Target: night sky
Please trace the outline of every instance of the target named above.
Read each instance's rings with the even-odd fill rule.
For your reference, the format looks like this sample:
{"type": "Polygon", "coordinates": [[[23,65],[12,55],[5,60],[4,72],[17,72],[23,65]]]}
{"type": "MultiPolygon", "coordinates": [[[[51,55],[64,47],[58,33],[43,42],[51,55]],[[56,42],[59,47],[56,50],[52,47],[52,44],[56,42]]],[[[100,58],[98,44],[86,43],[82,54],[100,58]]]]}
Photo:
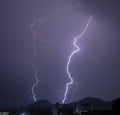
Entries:
{"type": "MultiPolygon", "coordinates": [[[[66,83],[69,81],[66,71],[66,64],[69,56],[74,47],[73,47],[72,43],[74,36],[79,35],[84,28],[90,16],[93,16],[93,19],[89,26],[89,27],[82,40],[78,41],[78,44],[81,49],[79,53],[76,54],[72,60],[70,67],[71,74],[74,79],[74,83],[71,87],[68,94],[66,102],[72,102],[87,97],[96,97],[108,101],[120,97],[120,30],[120,0],[0,0],[0,107],[8,107],[23,104],[27,104],[33,102],[31,91],[30,89],[35,82],[34,74],[34,70],[32,64],[35,63],[38,69],[38,73],[39,83],[35,90],[36,95],[38,99],[46,99],[53,103],[62,101],[66,83]],[[33,24],[36,19],[45,18],[52,10],[53,12],[45,22],[41,23],[38,33],[41,39],[36,38],[36,51],[37,55],[35,60],[34,58],[34,45],[33,40],[34,36],[31,30],[29,25],[33,24]]],[[[36,23],[33,28],[34,32],[38,25],[38,24],[36,23]]]]}

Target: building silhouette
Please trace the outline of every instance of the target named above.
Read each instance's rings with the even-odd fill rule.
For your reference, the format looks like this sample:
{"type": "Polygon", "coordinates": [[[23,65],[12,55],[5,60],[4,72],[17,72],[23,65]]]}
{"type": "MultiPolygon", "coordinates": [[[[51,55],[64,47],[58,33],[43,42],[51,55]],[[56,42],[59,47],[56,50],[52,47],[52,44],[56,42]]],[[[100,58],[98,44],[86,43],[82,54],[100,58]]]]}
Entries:
{"type": "Polygon", "coordinates": [[[73,108],[70,107],[66,104],[62,104],[56,103],[54,108],[53,111],[53,115],[73,115],[73,108]]]}

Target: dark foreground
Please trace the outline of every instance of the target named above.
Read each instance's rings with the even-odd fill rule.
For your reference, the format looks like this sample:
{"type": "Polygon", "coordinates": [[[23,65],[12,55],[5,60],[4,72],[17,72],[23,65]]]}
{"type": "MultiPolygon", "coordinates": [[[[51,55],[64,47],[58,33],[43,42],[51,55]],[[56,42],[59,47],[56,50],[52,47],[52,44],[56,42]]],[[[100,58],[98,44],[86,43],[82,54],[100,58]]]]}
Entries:
{"type": "Polygon", "coordinates": [[[65,104],[61,104],[57,103],[54,105],[50,103],[47,101],[39,101],[35,103],[31,104],[27,106],[22,106],[10,109],[1,109],[0,111],[0,115],[120,115],[120,98],[113,101],[112,102],[112,106],[109,106],[110,103],[103,103],[103,102],[99,100],[95,101],[91,101],[93,103],[87,103],[90,102],[90,100],[94,100],[91,98],[87,99],[87,101],[85,100],[80,103],[76,102],[77,103],[65,104]],[[95,105],[93,102],[97,103],[99,103],[95,105]],[[93,106],[94,105],[96,106],[93,106]]]}

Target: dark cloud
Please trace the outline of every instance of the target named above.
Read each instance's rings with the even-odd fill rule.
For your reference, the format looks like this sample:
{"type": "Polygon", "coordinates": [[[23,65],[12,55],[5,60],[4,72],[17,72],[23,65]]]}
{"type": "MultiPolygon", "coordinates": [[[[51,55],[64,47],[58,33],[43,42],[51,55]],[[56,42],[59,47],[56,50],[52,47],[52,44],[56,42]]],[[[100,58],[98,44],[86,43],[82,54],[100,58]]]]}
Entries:
{"type": "MultiPolygon", "coordinates": [[[[110,100],[119,96],[120,96],[119,89],[120,73],[119,69],[120,69],[120,44],[120,27],[119,0],[65,0],[67,1],[61,0],[37,0],[19,1],[13,0],[9,1],[1,0],[0,3],[0,93],[0,101],[3,106],[8,106],[32,102],[31,94],[30,90],[29,90],[35,81],[34,76],[34,71],[32,67],[33,61],[38,67],[38,76],[40,80],[40,84],[36,89],[36,94],[39,99],[47,99],[54,103],[57,101],[61,102],[66,82],[69,80],[66,73],[65,69],[67,60],[70,53],[73,48],[72,41],[74,36],[80,34],[84,27],[88,19],[92,14],[93,20],[90,25],[88,31],[84,37],[83,41],[78,42],[81,49],[78,55],[76,55],[72,61],[71,66],[71,72],[74,78],[75,82],[68,95],[68,101],[72,101],[80,99],[85,97],[90,96],[101,98],[106,100],[110,100]],[[43,18],[47,16],[53,9],[54,11],[53,15],[50,16],[48,20],[40,25],[39,33],[42,39],[50,40],[50,42],[45,42],[41,40],[37,39],[37,57],[34,61],[33,54],[33,35],[30,30],[29,25],[33,23],[36,18],[43,18]],[[25,92],[28,92],[24,98],[23,99],[25,92]]],[[[37,25],[33,28],[36,29],[37,25]]]]}
{"type": "Polygon", "coordinates": [[[92,1],[84,0],[80,0],[80,4],[81,2],[84,6],[84,11],[86,11],[86,13],[95,15],[95,17],[96,15],[98,20],[100,19],[104,21],[112,26],[114,26],[114,28],[119,27],[120,25],[119,21],[120,19],[120,15],[119,11],[120,1],[118,0],[112,1],[114,0],[106,0],[102,1],[98,0],[90,0],[92,1]]]}

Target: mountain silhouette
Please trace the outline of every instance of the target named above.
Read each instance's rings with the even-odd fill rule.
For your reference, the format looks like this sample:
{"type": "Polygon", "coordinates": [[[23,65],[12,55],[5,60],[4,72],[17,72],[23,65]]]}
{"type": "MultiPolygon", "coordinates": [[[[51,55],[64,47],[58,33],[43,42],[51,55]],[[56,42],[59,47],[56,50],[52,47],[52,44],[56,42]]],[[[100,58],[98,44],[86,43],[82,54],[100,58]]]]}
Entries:
{"type": "Polygon", "coordinates": [[[110,102],[106,102],[102,100],[97,98],[96,98],[89,97],[85,98],[81,100],[71,103],[69,103],[70,106],[74,108],[79,105],[87,105],[93,108],[93,110],[111,110],[112,108],[112,101],[110,102]]]}
{"type": "MultiPolygon", "coordinates": [[[[75,102],[69,103],[68,102],[68,106],[72,107],[75,111],[76,106],[81,105],[81,106],[85,106],[85,105],[89,106],[93,108],[93,110],[112,110],[112,100],[111,102],[107,102],[97,98],[96,98],[89,97],[85,98],[81,100],[75,102]]],[[[38,101],[37,101],[26,106],[25,108],[32,109],[33,108],[37,109],[42,108],[51,108],[51,110],[54,106],[55,108],[55,104],[53,104],[46,100],[40,100],[38,101]]]]}
{"type": "Polygon", "coordinates": [[[28,105],[27,108],[37,108],[35,109],[44,108],[52,108],[53,106],[53,104],[46,100],[41,100],[37,101],[33,103],[28,105]]]}

